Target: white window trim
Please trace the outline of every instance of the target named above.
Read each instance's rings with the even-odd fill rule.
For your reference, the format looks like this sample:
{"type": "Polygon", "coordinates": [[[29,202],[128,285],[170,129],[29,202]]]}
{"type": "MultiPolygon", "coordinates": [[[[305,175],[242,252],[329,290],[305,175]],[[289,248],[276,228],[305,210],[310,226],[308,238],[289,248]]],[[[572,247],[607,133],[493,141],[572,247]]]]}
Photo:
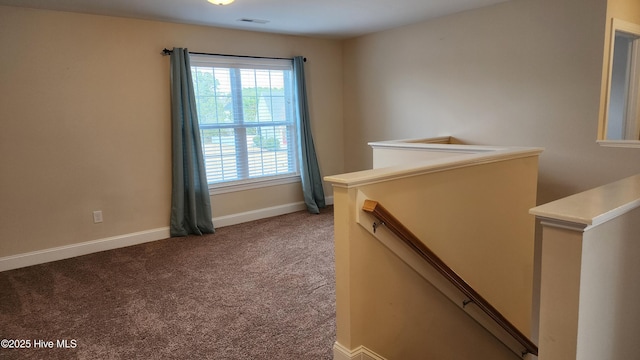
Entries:
{"type": "Polygon", "coordinates": [[[287,174],[285,175],[275,176],[235,181],[215,183],[209,184],[210,195],[214,195],[248,190],[274,186],[293,183],[300,183],[301,179],[299,174],[287,174]]]}
{"type": "MultiPolygon", "coordinates": [[[[293,183],[300,183],[300,165],[295,154],[296,147],[295,145],[291,154],[294,156],[295,168],[295,172],[269,176],[261,176],[253,178],[216,182],[208,184],[210,194],[213,195],[254,189],[293,183]]],[[[266,59],[264,58],[256,59],[237,57],[212,57],[208,55],[198,55],[190,54],[191,66],[216,67],[231,67],[246,66],[253,69],[289,70],[293,73],[291,64],[282,65],[284,59],[266,59]]],[[[273,123],[263,124],[259,123],[248,123],[247,126],[274,126],[273,123]]],[[[208,124],[210,128],[221,128],[228,127],[225,123],[218,126],[208,124]]],[[[297,129],[300,125],[295,119],[293,125],[297,129]]],[[[275,125],[290,126],[289,122],[275,125]]],[[[233,126],[229,128],[237,128],[237,126],[233,126]]]]}

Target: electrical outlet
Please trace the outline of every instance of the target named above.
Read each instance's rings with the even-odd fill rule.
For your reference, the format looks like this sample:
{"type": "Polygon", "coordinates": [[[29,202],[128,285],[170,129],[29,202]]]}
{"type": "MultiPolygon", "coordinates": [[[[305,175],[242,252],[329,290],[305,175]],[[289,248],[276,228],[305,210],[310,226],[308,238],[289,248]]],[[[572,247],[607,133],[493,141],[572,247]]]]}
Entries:
{"type": "Polygon", "coordinates": [[[93,217],[94,223],[102,223],[103,221],[103,215],[101,210],[97,210],[99,211],[93,211],[93,217]]]}

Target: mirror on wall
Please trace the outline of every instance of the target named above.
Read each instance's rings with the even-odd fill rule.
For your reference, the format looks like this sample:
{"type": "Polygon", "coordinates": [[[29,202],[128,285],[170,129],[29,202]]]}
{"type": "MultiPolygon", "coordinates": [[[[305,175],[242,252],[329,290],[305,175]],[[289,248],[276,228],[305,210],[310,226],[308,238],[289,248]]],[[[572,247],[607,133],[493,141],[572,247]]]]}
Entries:
{"type": "Polygon", "coordinates": [[[605,112],[599,140],[604,143],[608,142],[640,147],[640,25],[635,24],[617,19],[613,19],[612,24],[609,60],[608,83],[605,112]]]}

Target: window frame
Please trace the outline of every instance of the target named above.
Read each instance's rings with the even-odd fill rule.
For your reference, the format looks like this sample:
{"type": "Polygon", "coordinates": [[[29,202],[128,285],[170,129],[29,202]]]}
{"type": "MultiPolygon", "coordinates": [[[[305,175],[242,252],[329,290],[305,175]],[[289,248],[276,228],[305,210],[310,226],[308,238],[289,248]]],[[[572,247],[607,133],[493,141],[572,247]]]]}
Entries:
{"type": "MultiPolygon", "coordinates": [[[[203,140],[203,132],[207,130],[216,130],[233,129],[235,141],[234,150],[234,158],[236,162],[241,158],[244,164],[237,166],[236,171],[239,177],[241,172],[245,172],[246,178],[209,182],[209,176],[206,177],[211,194],[218,194],[286,184],[300,182],[300,166],[298,156],[298,133],[299,121],[295,109],[295,85],[293,69],[293,63],[291,59],[274,59],[190,54],[191,70],[195,81],[195,68],[200,67],[215,69],[237,69],[239,74],[243,69],[258,70],[284,70],[289,72],[289,79],[285,79],[289,86],[289,90],[285,84],[284,102],[288,98],[291,102],[290,108],[286,110],[285,120],[279,121],[257,121],[245,122],[244,118],[237,118],[235,108],[243,106],[243,89],[241,82],[232,87],[231,95],[234,110],[231,115],[234,121],[230,123],[209,123],[201,121],[204,116],[198,115],[201,140],[203,140]],[[246,130],[254,127],[257,133],[261,134],[260,128],[273,128],[274,132],[277,127],[286,127],[287,148],[282,150],[287,152],[288,169],[293,171],[281,174],[256,176],[252,177],[248,172],[251,160],[249,156],[250,152],[237,140],[239,135],[243,138],[242,142],[246,143],[250,138],[246,130]],[[239,150],[237,144],[241,144],[239,150]]],[[[206,168],[207,155],[203,141],[203,154],[206,168]]],[[[259,165],[264,168],[265,163],[261,160],[259,165]]],[[[198,97],[196,92],[196,107],[198,102],[198,97]]],[[[272,102],[273,96],[268,97],[272,102]]],[[[198,91],[195,85],[193,90],[198,91]]],[[[274,115],[272,109],[270,115],[274,115]]]]}

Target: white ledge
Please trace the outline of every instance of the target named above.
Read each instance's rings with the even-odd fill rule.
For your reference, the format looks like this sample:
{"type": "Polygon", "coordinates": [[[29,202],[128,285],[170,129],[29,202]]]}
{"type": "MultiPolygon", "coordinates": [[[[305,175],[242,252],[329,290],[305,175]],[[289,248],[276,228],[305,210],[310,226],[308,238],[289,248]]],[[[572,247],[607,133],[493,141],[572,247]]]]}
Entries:
{"type": "Polygon", "coordinates": [[[453,141],[451,137],[438,137],[440,138],[418,139],[412,139],[372,142],[368,143],[368,145],[375,149],[376,148],[399,149],[406,150],[446,152],[467,153],[479,153],[496,151],[509,149],[508,147],[477,145],[457,143],[452,143],[449,141],[453,141]]]}
{"type": "Polygon", "coordinates": [[[505,147],[491,147],[490,151],[486,149],[478,150],[478,146],[472,145],[426,144],[405,144],[402,148],[421,146],[422,150],[433,151],[437,148],[441,151],[450,151],[450,146],[455,148],[468,147],[465,151],[461,151],[460,155],[453,157],[427,160],[409,164],[368,170],[324,177],[324,180],[336,187],[345,187],[349,188],[414,176],[430,173],[451,170],[464,167],[528,157],[537,156],[542,152],[543,148],[505,147]]]}
{"type": "Polygon", "coordinates": [[[556,221],[560,223],[570,223],[582,225],[585,229],[595,226],[622,215],[640,206],[640,174],[639,174],[599,187],[542,205],[531,209],[530,213],[547,221],[556,221]]]}

